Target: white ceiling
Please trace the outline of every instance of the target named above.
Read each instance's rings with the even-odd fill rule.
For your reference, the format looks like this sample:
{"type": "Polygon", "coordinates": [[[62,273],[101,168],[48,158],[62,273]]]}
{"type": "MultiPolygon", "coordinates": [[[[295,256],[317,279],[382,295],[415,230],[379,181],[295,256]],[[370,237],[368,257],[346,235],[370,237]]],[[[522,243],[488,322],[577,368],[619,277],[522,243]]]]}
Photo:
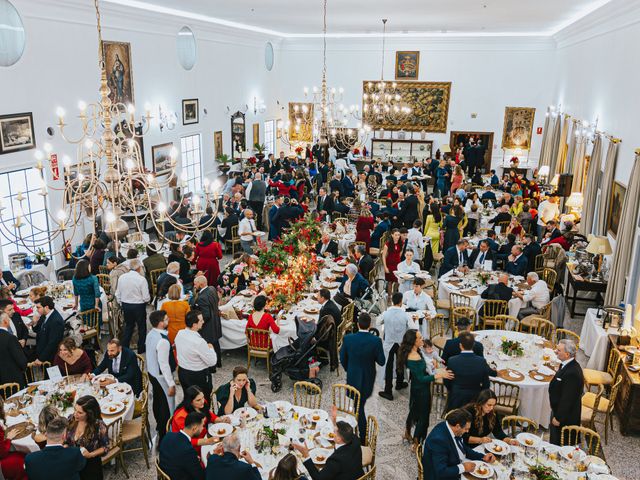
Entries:
{"type": "MultiPolygon", "coordinates": [[[[381,18],[388,18],[387,32],[398,35],[411,34],[418,36],[438,34],[523,35],[552,35],[611,0],[360,0],[328,0],[328,33],[338,36],[353,34],[358,36],[377,35],[382,31],[381,18]]],[[[214,23],[230,24],[243,29],[251,29],[283,36],[316,36],[322,33],[322,0],[179,0],[101,0],[105,2],[121,4],[214,23]]]]}

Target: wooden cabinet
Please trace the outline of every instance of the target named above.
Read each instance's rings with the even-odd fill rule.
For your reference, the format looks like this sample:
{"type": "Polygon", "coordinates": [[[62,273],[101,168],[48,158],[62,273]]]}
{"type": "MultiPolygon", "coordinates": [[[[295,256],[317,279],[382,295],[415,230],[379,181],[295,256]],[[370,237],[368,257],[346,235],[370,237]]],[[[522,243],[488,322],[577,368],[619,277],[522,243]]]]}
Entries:
{"type": "MultiPolygon", "coordinates": [[[[622,376],[623,380],[617,396],[615,407],[615,412],[619,418],[621,432],[623,435],[636,434],[640,433],[640,373],[635,373],[629,370],[629,363],[621,362],[618,374],[622,376]]],[[[612,348],[617,348],[617,335],[609,335],[609,353],[612,348]]]]}
{"type": "Polygon", "coordinates": [[[395,163],[411,163],[417,160],[422,161],[431,158],[433,146],[433,141],[429,140],[404,140],[378,139],[372,138],[371,153],[372,158],[380,158],[384,160],[390,158],[395,163]]]}

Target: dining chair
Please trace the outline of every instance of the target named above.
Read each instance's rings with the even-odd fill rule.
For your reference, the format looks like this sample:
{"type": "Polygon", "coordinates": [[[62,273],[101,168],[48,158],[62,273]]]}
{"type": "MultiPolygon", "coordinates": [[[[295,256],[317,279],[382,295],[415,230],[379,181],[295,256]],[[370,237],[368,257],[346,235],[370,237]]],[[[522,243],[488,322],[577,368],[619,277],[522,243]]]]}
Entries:
{"type": "Polygon", "coordinates": [[[500,322],[503,330],[507,330],[516,332],[520,332],[520,321],[515,317],[510,315],[504,314],[500,314],[495,316],[496,322],[500,322]]]}
{"type": "Polygon", "coordinates": [[[581,425],[595,430],[595,418],[598,412],[600,402],[605,392],[605,389],[603,385],[599,385],[597,394],[594,395],[591,391],[586,393],[591,393],[592,397],[588,398],[589,402],[585,402],[585,398],[586,392],[581,399],[581,425]]]}
{"type": "Polygon", "coordinates": [[[312,409],[320,409],[322,397],[322,389],[316,384],[306,381],[298,381],[294,383],[293,390],[293,405],[312,409]]]}
{"type": "Polygon", "coordinates": [[[122,427],[122,449],[120,455],[130,452],[142,451],[144,456],[147,468],[150,468],[148,456],[148,448],[150,441],[148,427],[148,392],[143,391],[140,396],[140,400],[142,404],[141,408],[142,412],[141,417],[131,420],[124,420],[122,427]],[[140,439],[141,447],[136,448],[124,449],[125,445],[140,439]]]}
{"type": "Polygon", "coordinates": [[[363,465],[369,468],[373,468],[375,465],[377,442],[379,430],[379,425],[375,416],[369,415],[367,418],[367,428],[365,440],[365,444],[363,448],[363,465]],[[365,463],[364,459],[367,455],[371,461],[365,463]],[[365,450],[369,449],[369,451],[365,450]]]}
{"type": "Polygon", "coordinates": [[[613,381],[617,374],[622,358],[618,350],[613,347],[610,352],[607,364],[606,371],[601,371],[593,369],[583,369],[584,382],[588,392],[592,386],[604,385],[606,387],[613,384],[613,381]]]}
{"type": "Polygon", "coordinates": [[[517,434],[521,432],[534,433],[538,430],[539,426],[534,420],[523,416],[509,415],[502,418],[502,422],[501,424],[502,428],[510,437],[515,438],[517,434]]]}
{"type": "MultiPolygon", "coordinates": [[[[143,413],[143,409],[142,396],[140,395],[134,401],[134,409],[133,418],[141,417],[143,413]]],[[[147,393],[147,399],[149,395],[149,377],[147,372],[141,369],[142,373],[142,391],[147,393]]],[[[144,367],[144,364],[141,365],[144,367]]]]}
{"type": "Polygon", "coordinates": [[[340,327],[344,326],[349,329],[353,328],[356,320],[355,317],[355,302],[351,302],[345,306],[342,310],[342,319],[340,325],[340,327]]]}
{"type": "Polygon", "coordinates": [[[161,468],[159,464],[159,458],[156,458],[155,462],[157,477],[158,480],[171,480],[171,479],[161,468]]]}
{"type": "Polygon", "coordinates": [[[155,269],[150,271],[149,274],[152,291],[151,294],[152,294],[152,298],[156,298],[158,289],[158,279],[160,275],[166,272],[166,268],[163,268],[159,269],[155,269]]]}
{"type": "Polygon", "coordinates": [[[540,274],[540,278],[546,282],[550,293],[554,290],[557,279],[558,274],[556,270],[551,268],[544,268],[540,274]]]}
{"type": "Polygon", "coordinates": [[[567,339],[572,340],[575,344],[577,349],[579,348],[580,342],[580,336],[574,332],[570,330],[562,328],[555,329],[554,342],[555,345],[558,345],[559,341],[563,339],[567,339]]]}
{"type": "Polygon", "coordinates": [[[456,307],[467,307],[472,308],[472,297],[459,293],[455,292],[451,292],[449,296],[449,316],[450,322],[449,329],[454,333],[455,324],[453,321],[453,309],[456,307]]]}
{"type": "Polygon", "coordinates": [[[376,466],[374,465],[371,469],[362,476],[357,479],[358,480],[375,480],[376,474],[376,466]]]}
{"type": "Polygon", "coordinates": [[[552,304],[548,303],[541,308],[538,314],[532,314],[522,318],[520,322],[521,326],[521,331],[532,332],[537,323],[536,318],[542,318],[550,320],[551,316],[551,310],[552,304]]]}
{"type": "Polygon", "coordinates": [[[574,425],[564,426],[561,431],[561,446],[570,445],[577,445],[582,441],[586,446],[585,450],[589,456],[590,455],[598,456],[600,448],[600,435],[595,431],[589,428],[574,425]]]}
{"type": "Polygon", "coordinates": [[[608,430],[613,429],[612,416],[613,415],[616,401],[623,379],[622,375],[618,375],[615,382],[611,388],[608,398],[604,396],[605,386],[600,384],[600,390],[597,395],[592,392],[586,392],[583,396],[581,402],[583,415],[587,415],[591,412],[593,414],[591,420],[591,425],[586,425],[595,430],[595,423],[603,423],[604,427],[605,443],[608,444],[608,430]],[[598,421],[597,414],[604,414],[604,422],[598,421]]]}
{"type": "Polygon", "coordinates": [[[500,326],[500,321],[496,320],[496,315],[504,315],[508,313],[508,306],[507,301],[503,300],[487,299],[484,302],[480,310],[480,317],[482,324],[482,329],[485,330],[489,328],[496,329],[504,329],[504,325],[500,326]]]}
{"type": "Polygon", "coordinates": [[[541,274],[541,273],[544,269],[544,259],[545,259],[543,254],[539,254],[535,256],[534,270],[535,272],[541,274]]]}
{"type": "MultiPolygon", "coordinates": [[[[329,364],[333,366],[337,358],[338,354],[336,347],[338,343],[338,332],[332,315],[324,315],[317,324],[322,326],[318,330],[318,336],[316,345],[316,349],[319,360],[320,359],[326,360],[329,364]]],[[[336,370],[339,376],[339,369],[336,370]]]]}
{"type": "Polygon", "coordinates": [[[50,361],[46,361],[38,365],[32,362],[27,364],[27,368],[25,372],[27,383],[32,383],[38,381],[46,380],[47,376],[46,371],[51,365],[50,361]]]}
{"type": "Polygon", "coordinates": [[[531,333],[539,336],[544,338],[549,341],[552,342],[554,338],[555,324],[549,320],[541,317],[533,317],[532,321],[533,327],[531,333]]]}
{"type": "Polygon", "coordinates": [[[446,335],[446,331],[448,323],[444,317],[440,313],[433,318],[429,322],[429,333],[430,339],[432,343],[438,350],[442,351],[447,339],[446,335]]]}
{"type": "Polygon", "coordinates": [[[83,344],[92,340],[96,351],[101,351],[99,339],[100,327],[100,322],[102,315],[102,311],[94,308],[89,310],[78,312],[77,317],[82,323],[84,330],[82,334],[82,340],[83,344]]]}
{"type": "Polygon", "coordinates": [[[107,451],[101,458],[102,464],[104,466],[108,464],[114,459],[116,462],[116,474],[119,463],[128,479],[129,477],[122,454],[122,433],[123,417],[120,417],[107,426],[107,432],[109,440],[107,451]]]}
{"type": "Polygon", "coordinates": [[[469,327],[469,331],[473,331],[476,327],[478,315],[476,309],[470,306],[456,306],[452,308],[450,324],[452,329],[452,333],[455,338],[458,335],[457,322],[460,318],[465,318],[469,319],[470,323],[469,327]]]}
{"type": "Polygon", "coordinates": [[[235,253],[236,246],[240,247],[240,238],[238,234],[238,225],[235,225],[231,227],[231,238],[228,243],[231,245],[232,253],[232,257],[235,253]]]}
{"type": "Polygon", "coordinates": [[[332,406],[336,407],[338,411],[354,416],[356,420],[358,419],[360,400],[360,393],[356,388],[346,384],[332,384],[332,406]]]}
{"type": "Polygon", "coordinates": [[[98,280],[100,287],[102,287],[105,292],[105,293],[108,297],[111,293],[111,289],[110,276],[107,274],[100,273],[96,275],[96,276],[98,280]]]}
{"type": "Polygon", "coordinates": [[[520,404],[520,387],[511,383],[502,381],[491,377],[490,380],[490,387],[497,397],[495,411],[503,415],[518,415],[520,404]]]}
{"type": "Polygon", "coordinates": [[[273,352],[270,337],[270,331],[261,329],[247,328],[246,332],[247,346],[247,368],[249,371],[251,364],[251,358],[261,358],[266,360],[268,374],[270,377],[270,357],[273,352]]]}
{"type": "Polygon", "coordinates": [[[19,391],[20,390],[20,386],[18,383],[12,382],[11,383],[7,383],[0,385],[0,396],[5,400],[9,398],[19,391]]]}

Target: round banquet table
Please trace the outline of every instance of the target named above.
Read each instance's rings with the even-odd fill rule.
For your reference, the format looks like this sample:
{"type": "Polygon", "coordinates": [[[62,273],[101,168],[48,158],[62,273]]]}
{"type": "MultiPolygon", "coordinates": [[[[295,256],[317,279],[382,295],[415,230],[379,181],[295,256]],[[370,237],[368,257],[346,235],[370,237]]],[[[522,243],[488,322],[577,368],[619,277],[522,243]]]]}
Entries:
{"type": "Polygon", "coordinates": [[[484,356],[489,364],[494,363],[498,372],[508,369],[514,370],[524,375],[524,379],[511,378],[505,371],[505,377],[496,377],[501,381],[514,384],[520,387],[520,404],[519,415],[535,420],[540,426],[547,428],[550,420],[551,410],[548,395],[548,384],[556,372],[543,364],[560,364],[550,344],[540,336],[520,332],[497,330],[474,331],[475,338],[484,345],[484,356]],[[501,351],[501,343],[503,338],[510,340],[521,342],[524,352],[523,357],[512,357],[505,354],[501,351]],[[530,372],[537,369],[548,376],[543,376],[536,373],[538,379],[532,378],[530,372]],[[543,355],[548,355],[548,360],[543,359],[543,355]]]}
{"type": "MultiPolygon", "coordinates": [[[[10,397],[5,404],[5,410],[7,422],[7,427],[23,422],[29,422],[37,427],[39,413],[44,406],[51,401],[51,394],[56,393],[62,393],[66,389],[75,390],[75,399],[87,395],[93,395],[101,404],[113,401],[118,401],[125,405],[123,410],[115,414],[103,414],[102,418],[107,426],[119,419],[129,420],[133,418],[135,399],[134,394],[130,386],[125,383],[116,383],[105,388],[101,388],[89,382],[83,382],[70,380],[70,384],[66,386],[67,378],[59,380],[48,380],[34,383],[10,397]],[[15,403],[29,392],[32,399],[30,404],[19,409],[19,415],[12,415],[8,407],[9,403],[15,403]]],[[[27,452],[34,452],[40,449],[31,435],[27,435],[21,438],[15,438],[12,443],[18,451],[27,452]]],[[[74,409],[72,405],[60,413],[66,418],[73,414],[74,409]]]]}

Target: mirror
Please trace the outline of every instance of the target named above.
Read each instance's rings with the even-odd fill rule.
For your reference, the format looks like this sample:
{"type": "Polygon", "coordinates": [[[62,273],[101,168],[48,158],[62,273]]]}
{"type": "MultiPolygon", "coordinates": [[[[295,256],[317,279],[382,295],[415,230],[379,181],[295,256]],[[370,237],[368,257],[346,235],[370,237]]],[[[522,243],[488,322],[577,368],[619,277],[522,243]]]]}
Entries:
{"type": "Polygon", "coordinates": [[[8,67],[14,65],[22,56],[25,48],[26,38],[23,22],[18,12],[9,0],[0,0],[0,66],[8,67]]]}
{"type": "Polygon", "coordinates": [[[233,151],[240,154],[246,150],[245,119],[245,115],[240,111],[236,111],[231,117],[231,123],[232,143],[233,151]]]}
{"type": "Polygon", "coordinates": [[[265,46],[265,64],[267,71],[271,71],[274,65],[274,51],[273,46],[271,42],[267,42],[265,46]]]}
{"type": "Polygon", "coordinates": [[[197,45],[195,36],[192,30],[189,27],[185,26],[179,30],[177,37],[177,53],[180,65],[186,70],[191,70],[195,65],[197,57],[197,45]]]}

